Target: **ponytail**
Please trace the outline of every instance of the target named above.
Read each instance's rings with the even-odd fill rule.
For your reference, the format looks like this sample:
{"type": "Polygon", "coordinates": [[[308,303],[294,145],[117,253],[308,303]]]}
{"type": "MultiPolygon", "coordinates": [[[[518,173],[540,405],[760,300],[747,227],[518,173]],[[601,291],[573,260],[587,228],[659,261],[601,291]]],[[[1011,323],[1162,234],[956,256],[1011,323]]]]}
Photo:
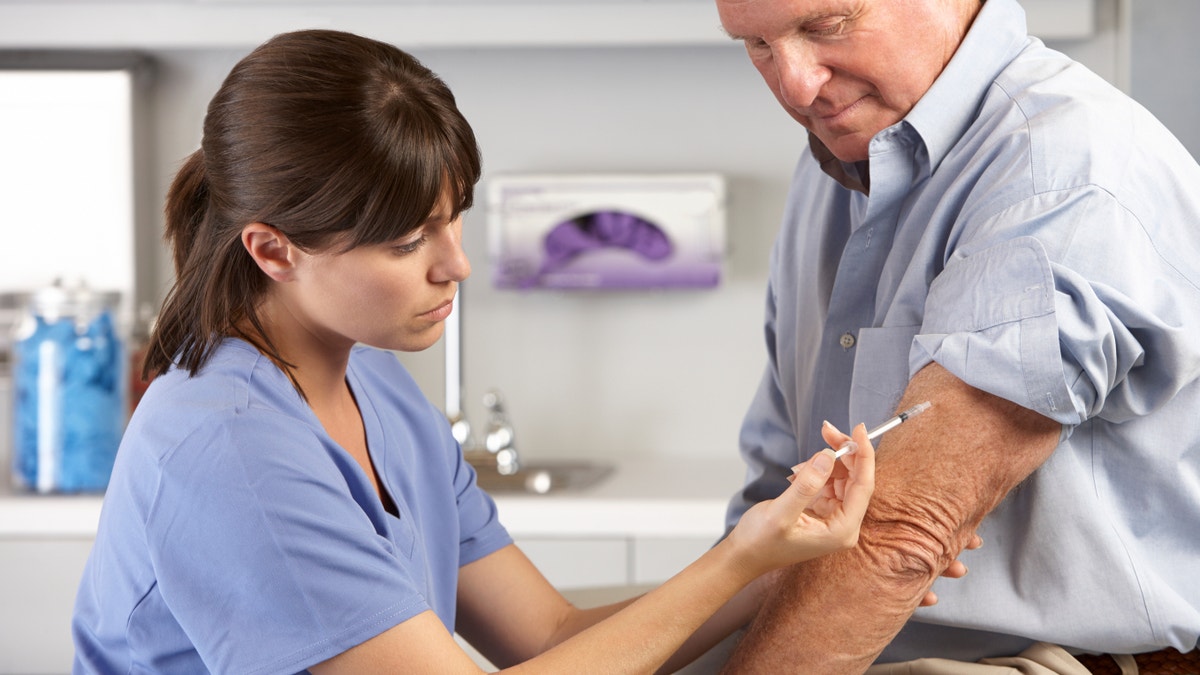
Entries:
{"type": "Polygon", "coordinates": [[[148,379],[164,372],[176,362],[193,374],[201,367],[224,336],[235,335],[245,339],[274,360],[292,376],[288,366],[266,334],[254,310],[254,305],[265,286],[265,279],[241,244],[239,227],[219,226],[209,206],[210,196],[202,148],[187,158],[168,190],[165,209],[165,239],[172,249],[176,280],[168,294],[150,337],[142,377],[148,379]],[[249,324],[249,333],[242,326],[243,319],[249,324]]]}
{"type": "Polygon", "coordinates": [[[168,191],[165,209],[165,240],[171,243],[176,274],[183,268],[189,252],[193,249],[196,237],[207,210],[208,189],[205,170],[203,149],[199,149],[187,158],[174,179],[168,191]]]}

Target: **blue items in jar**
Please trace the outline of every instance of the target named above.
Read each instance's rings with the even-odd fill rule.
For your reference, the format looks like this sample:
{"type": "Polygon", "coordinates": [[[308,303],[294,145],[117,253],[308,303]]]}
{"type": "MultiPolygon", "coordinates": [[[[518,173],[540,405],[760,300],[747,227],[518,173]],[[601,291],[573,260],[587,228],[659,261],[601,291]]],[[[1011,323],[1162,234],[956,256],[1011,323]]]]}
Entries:
{"type": "Polygon", "coordinates": [[[115,318],[117,294],[91,292],[85,287],[67,290],[58,284],[34,293],[14,343],[14,424],[16,432],[13,462],[13,477],[19,486],[39,492],[102,492],[107,486],[126,419],[126,373],[124,349],[115,318]]]}

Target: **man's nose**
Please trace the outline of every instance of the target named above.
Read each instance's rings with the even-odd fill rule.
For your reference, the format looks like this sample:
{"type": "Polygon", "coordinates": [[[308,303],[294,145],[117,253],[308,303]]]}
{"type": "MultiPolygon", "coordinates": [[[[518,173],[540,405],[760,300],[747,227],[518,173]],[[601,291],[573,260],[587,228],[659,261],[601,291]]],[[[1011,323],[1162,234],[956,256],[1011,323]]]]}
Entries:
{"type": "Polygon", "coordinates": [[[772,47],[779,93],[782,100],[793,109],[800,110],[809,108],[818,97],[823,86],[831,77],[831,70],[820,61],[811,44],[802,41],[780,43],[772,47]]]}

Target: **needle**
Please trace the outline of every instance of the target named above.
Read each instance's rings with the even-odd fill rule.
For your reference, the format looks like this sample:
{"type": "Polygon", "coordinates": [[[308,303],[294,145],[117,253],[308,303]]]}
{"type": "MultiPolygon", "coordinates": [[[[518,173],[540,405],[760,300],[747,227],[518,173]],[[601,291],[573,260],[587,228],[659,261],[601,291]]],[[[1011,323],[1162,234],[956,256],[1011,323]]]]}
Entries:
{"type": "MultiPolygon", "coordinates": [[[[868,440],[873,440],[878,437],[931,407],[931,402],[926,401],[916,405],[898,414],[870,430],[867,434],[868,440]]],[[[853,441],[848,441],[835,452],[835,458],[844,456],[857,448],[853,441]]]]}

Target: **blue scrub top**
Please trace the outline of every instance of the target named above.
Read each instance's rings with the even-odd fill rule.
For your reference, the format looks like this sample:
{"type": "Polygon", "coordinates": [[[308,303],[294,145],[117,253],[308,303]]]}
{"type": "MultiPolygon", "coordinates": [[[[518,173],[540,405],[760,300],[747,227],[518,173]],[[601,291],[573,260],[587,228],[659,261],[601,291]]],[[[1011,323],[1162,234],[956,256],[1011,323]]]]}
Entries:
{"type": "Polygon", "coordinates": [[[458,568],[512,543],[497,517],[493,501],[478,486],[441,412],[426,399],[393,354],[363,347],[352,352],[346,376],[362,414],[369,449],[381,482],[397,505],[398,517],[386,512],[367,474],[327,433],[283,373],[249,344],[229,338],[194,378],[175,368],[154,381],[128,426],[105,499],[97,539],[81,581],[73,622],[76,672],[162,672],[295,673],[331,657],[429,609],[453,632],[458,568]]]}

